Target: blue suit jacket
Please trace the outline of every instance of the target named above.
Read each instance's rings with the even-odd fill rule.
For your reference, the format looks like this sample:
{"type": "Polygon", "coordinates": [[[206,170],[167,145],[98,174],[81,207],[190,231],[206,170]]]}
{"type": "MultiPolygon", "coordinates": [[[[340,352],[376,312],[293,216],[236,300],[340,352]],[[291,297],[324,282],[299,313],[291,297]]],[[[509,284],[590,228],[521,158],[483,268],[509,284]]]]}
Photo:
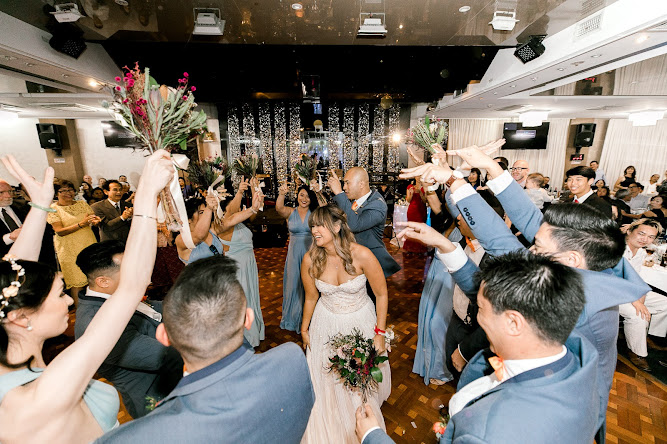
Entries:
{"type": "Polygon", "coordinates": [[[304,434],[314,401],[314,395],[304,352],[295,343],[287,343],[257,355],[248,344],[244,343],[241,347],[219,361],[183,378],[178,385],[153,412],[144,417],[126,424],[99,438],[96,443],[155,442],[160,444],[171,443],[254,443],[278,441],[284,444],[298,444],[304,434]]]}
{"type": "MultiPolygon", "coordinates": [[[[522,373],[502,383],[469,402],[461,411],[451,417],[440,443],[492,443],[496,444],[537,443],[580,443],[591,442],[598,427],[599,398],[595,389],[597,373],[597,354],[594,347],[584,338],[573,332],[565,344],[568,350],[565,356],[556,362],[522,373]]],[[[479,352],[465,368],[458,385],[459,390],[471,382],[492,372],[483,352],[479,352]]],[[[362,444],[385,444],[393,442],[383,431],[375,430],[369,434],[362,444]]]]}
{"type": "MultiPolygon", "coordinates": [[[[582,275],[586,299],[586,304],[575,329],[594,345],[599,354],[597,382],[601,403],[599,422],[601,426],[606,416],[606,408],[617,359],[618,313],[618,305],[636,300],[651,290],[633,269],[626,260],[622,259],[614,268],[599,272],[587,270],[576,270],[582,275]]],[[[475,194],[458,202],[458,208],[466,219],[473,233],[487,251],[506,252],[524,248],[499,217],[479,195],[475,194]]],[[[514,224],[523,234],[531,243],[542,222],[542,214],[530,200],[520,186],[513,181],[506,190],[496,196],[514,224]]],[[[475,302],[477,288],[473,277],[478,268],[470,261],[462,268],[453,274],[458,286],[475,302]]]]}
{"type": "Polygon", "coordinates": [[[351,207],[352,205],[345,193],[340,193],[334,196],[334,200],[339,207],[346,213],[349,227],[354,234],[357,242],[371,250],[378,260],[383,270],[385,277],[391,276],[402,268],[399,265],[388,252],[384,244],[383,240],[387,211],[387,206],[381,194],[374,190],[366,201],[354,212],[351,207]]]}
{"type": "MultiPolygon", "coordinates": [[[[182,376],[183,362],[178,352],[173,347],[165,347],[154,338],[158,322],[141,313],[135,311],[115,346],[97,371],[100,375],[110,381],[119,392],[128,411],[134,419],[146,415],[146,395],[159,401],[172,391],[182,376]]],[[[75,335],[76,340],[81,337],[106,299],[82,294],[76,312],[75,335]]],[[[161,302],[156,302],[154,308],[161,313],[161,302]]]]}

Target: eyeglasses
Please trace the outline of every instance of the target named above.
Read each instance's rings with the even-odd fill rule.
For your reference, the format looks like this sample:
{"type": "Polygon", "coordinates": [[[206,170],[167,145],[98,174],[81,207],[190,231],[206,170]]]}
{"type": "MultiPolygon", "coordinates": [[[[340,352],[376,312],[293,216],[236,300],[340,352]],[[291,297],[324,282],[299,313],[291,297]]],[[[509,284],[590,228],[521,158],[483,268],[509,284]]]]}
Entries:
{"type": "Polygon", "coordinates": [[[61,193],[72,193],[76,192],[72,189],[62,189],[57,192],[61,193]]]}
{"type": "Polygon", "coordinates": [[[508,169],[513,172],[514,171],[528,170],[530,168],[516,167],[512,167],[508,169]]]}

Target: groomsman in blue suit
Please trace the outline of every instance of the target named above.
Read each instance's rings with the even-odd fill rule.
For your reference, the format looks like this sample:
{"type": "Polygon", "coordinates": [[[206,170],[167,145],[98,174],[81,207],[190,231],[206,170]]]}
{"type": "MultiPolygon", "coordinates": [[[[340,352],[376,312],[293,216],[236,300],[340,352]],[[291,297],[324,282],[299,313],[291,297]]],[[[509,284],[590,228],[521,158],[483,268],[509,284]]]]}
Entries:
{"type": "MultiPolygon", "coordinates": [[[[599,355],[597,382],[600,399],[599,433],[596,437],[597,442],[604,442],[606,409],[617,359],[618,305],[634,301],[651,290],[622,256],[625,248],[623,235],[615,224],[596,210],[577,204],[560,204],[550,207],[543,215],[506,171],[476,147],[457,151],[461,157],[474,167],[486,169],[491,179],[486,184],[500,201],[508,216],[529,242],[535,242],[531,249],[535,253],[549,255],[563,264],[577,269],[584,281],[586,304],[575,329],[595,346],[599,355]]],[[[407,178],[419,174],[426,183],[436,181],[450,187],[453,200],[486,251],[512,251],[522,248],[515,236],[508,232],[504,223],[467,182],[456,178],[448,167],[427,165],[405,171],[407,178]]],[[[467,263],[450,270],[458,284],[467,295],[476,292],[473,277],[476,267],[467,263]]]]}
{"type": "MultiPolygon", "coordinates": [[[[482,283],[475,299],[479,307],[478,319],[490,342],[490,350],[478,352],[466,367],[460,379],[457,392],[449,401],[450,420],[440,440],[441,444],[454,442],[508,444],[525,443],[590,443],[597,429],[599,399],[596,389],[597,352],[590,342],[572,331],[585,304],[582,278],[575,270],[546,257],[522,252],[513,252],[489,260],[478,275],[482,283]]],[[[393,442],[379,427],[371,409],[366,405],[357,410],[357,434],[363,444],[384,444],[393,442]]],[[[444,242],[439,251],[455,250],[454,244],[444,242]]],[[[429,227],[424,226],[434,236],[440,235],[429,227]]]]}
{"type": "Polygon", "coordinates": [[[280,442],[287,444],[298,444],[304,434],[314,401],[314,394],[306,360],[301,348],[293,343],[286,343],[260,354],[255,354],[253,348],[244,340],[243,329],[249,329],[254,319],[253,310],[247,307],[244,292],[236,277],[237,266],[234,260],[223,256],[215,256],[195,262],[186,267],[164,300],[163,309],[163,323],[158,326],[156,337],[165,346],[171,345],[179,351],[185,364],[183,377],[174,390],[147,416],[128,423],[97,439],[101,443],[154,442],[159,443],[210,443],[217,442],[240,443],[280,442]]]}

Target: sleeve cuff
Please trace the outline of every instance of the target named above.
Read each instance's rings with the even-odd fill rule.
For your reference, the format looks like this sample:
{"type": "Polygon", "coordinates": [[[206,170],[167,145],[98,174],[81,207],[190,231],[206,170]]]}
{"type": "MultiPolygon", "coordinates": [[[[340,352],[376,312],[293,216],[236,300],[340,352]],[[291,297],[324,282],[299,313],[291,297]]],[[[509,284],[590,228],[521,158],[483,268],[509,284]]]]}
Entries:
{"type": "Polygon", "coordinates": [[[469,183],[460,187],[455,191],[451,195],[452,201],[456,204],[463,199],[472,195],[476,193],[475,189],[469,183]]]}
{"type": "Polygon", "coordinates": [[[458,351],[461,356],[466,362],[467,363],[469,362],[465,357],[461,350],[460,345],[460,343],[457,347],[458,351]]]}
{"type": "Polygon", "coordinates": [[[468,260],[468,258],[461,246],[462,245],[457,244],[455,250],[451,252],[447,253],[442,253],[436,249],[436,254],[439,260],[440,259],[447,268],[450,273],[456,272],[465,266],[468,260]]]}
{"type": "Polygon", "coordinates": [[[364,441],[369,434],[375,430],[380,428],[379,426],[375,426],[368,430],[363,436],[361,440],[361,443],[363,444],[364,441]]]}
{"type": "Polygon", "coordinates": [[[486,182],[486,184],[491,191],[496,195],[497,195],[504,191],[511,183],[514,180],[509,172],[510,171],[504,171],[501,175],[493,179],[486,182]]]}
{"type": "Polygon", "coordinates": [[[3,235],[3,240],[6,245],[10,245],[13,244],[14,241],[10,239],[10,234],[12,233],[5,233],[7,234],[3,235]]]}

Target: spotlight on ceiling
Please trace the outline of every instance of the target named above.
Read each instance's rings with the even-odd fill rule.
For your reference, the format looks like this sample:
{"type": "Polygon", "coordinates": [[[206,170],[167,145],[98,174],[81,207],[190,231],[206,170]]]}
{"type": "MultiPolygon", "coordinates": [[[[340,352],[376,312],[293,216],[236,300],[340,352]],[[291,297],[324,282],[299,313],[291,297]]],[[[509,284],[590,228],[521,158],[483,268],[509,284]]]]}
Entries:
{"type": "Polygon", "coordinates": [[[194,13],[195,21],[193,35],[215,35],[222,36],[224,31],[225,21],[220,19],[220,9],[216,8],[194,8],[194,13]]]}
{"type": "Polygon", "coordinates": [[[79,11],[77,3],[61,3],[54,5],[55,11],[50,13],[54,16],[56,20],[60,23],[76,22],[82,15],[79,11]]]}
{"type": "Polygon", "coordinates": [[[517,0],[496,0],[493,18],[489,24],[492,25],[493,29],[499,31],[512,31],[519,20],[516,19],[517,0]]]}
{"type": "Polygon", "coordinates": [[[524,63],[526,63],[539,57],[545,52],[545,48],[542,42],[547,35],[534,35],[529,37],[529,40],[525,43],[518,46],[514,53],[515,56],[524,63]]]}
{"type": "Polygon", "coordinates": [[[360,12],[360,26],[358,32],[357,37],[367,37],[382,38],[386,37],[387,31],[385,24],[385,13],[368,13],[360,12]]]}

